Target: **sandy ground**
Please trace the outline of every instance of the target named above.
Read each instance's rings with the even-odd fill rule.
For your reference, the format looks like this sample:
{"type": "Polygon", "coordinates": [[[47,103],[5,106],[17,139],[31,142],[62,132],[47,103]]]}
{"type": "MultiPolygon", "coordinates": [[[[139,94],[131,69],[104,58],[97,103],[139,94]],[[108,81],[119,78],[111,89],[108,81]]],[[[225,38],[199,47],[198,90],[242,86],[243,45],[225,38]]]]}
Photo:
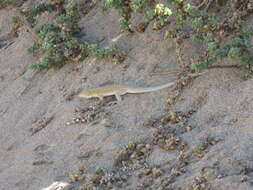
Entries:
{"type": "MultiPolygon", "coordinates": [[[[178,158],[183,150],[175,147],[168,151],[153,143],[152,149],[145,158],[145,162],[151,167],[160,167],[164,174],[154,179],[148,175],[141,179],[133,172],[127,171],[129,175],[125,181],[114,189],[181,189],[253,190],[253,78],[246,81],[241,79],[239,71],[235,69],[219,70],[211,70],[191,82],[184,88],[176,102],[170,108],[167,103],[168,98],[174,93],[173,89],[166,89],[155,92],[136,95],[124,95],[122,103],[113,103],[114,98],[106,98],[102,103],[95,99],[87,100],[78,98],[75,94],[78,90],[100,86],[106,84],[137,84],[141,86],[148,86],[159,85],[176,79],[172,76],[164,75],[150,76],[150,72],[180,69],[175,53],[175,45],[172,40],[164,40],[161,31],[153,31],[149,26],[144,33],[129,34],[120,31],[117,21],[118,17],[114,11],[101,13],[96,6],[86,16],[81,19],[80,24],[83,28],[84,40],[98,43],[102,45],[117,44],[120,49],[128,52],[127,58],[123,64],[117,65],[90,57],[79,63],[71,63],[58,70],[52,69],[47,71],[35,72],[29,69],[27,65],[36,61],[36,58],[28,54],[26,49],[32,45],[33,40],[31,35],[23,27],[19,30],[17,38],[7,38],[12,26],[11,22],[12,10],[0,10],[0,152],[0,190],[32,190],[41,189],[49,186],[56,181],[63,181],[71,184],[66,188],[73,189],[84,188],[82,181],[71,183],[69,175],[84,166],[86,170],[84,175],[91,176],[96,168],[115,169],[115,159],[128,143],[140,140],[152,141],[156,132],[162,127],[173,129],[168,131],[185,143],[184,153],[194,155],[186,164],[180,167],[180,172],[167,184],[163,184],[173,173],[173,168],[179,163],[178,158]],[[175,113],[186,113],[193,110],[181,127],[175,124],[168,123],[161,126],[147,127],[148,122],[161,119],[171,111],[175,113]],[[73,122],[73,118],[81,118],[88,120],[83,122],[73,122]],[[195,151],[200,144],[206,146],[203,151],[195,151]]],[[[193,56],[199,51],[198,46],[185,42],[185,58],[193,56]]],[[[105,186],[97,189],[106,189],[109,187],[105,186]]],[[[48,16],[42,15],[40,20],[48,16]]],[[[135,24],[142,21],[136,19],[135,24]]],[[[223,60],[229,63],[231,60],[223,60]]]]}

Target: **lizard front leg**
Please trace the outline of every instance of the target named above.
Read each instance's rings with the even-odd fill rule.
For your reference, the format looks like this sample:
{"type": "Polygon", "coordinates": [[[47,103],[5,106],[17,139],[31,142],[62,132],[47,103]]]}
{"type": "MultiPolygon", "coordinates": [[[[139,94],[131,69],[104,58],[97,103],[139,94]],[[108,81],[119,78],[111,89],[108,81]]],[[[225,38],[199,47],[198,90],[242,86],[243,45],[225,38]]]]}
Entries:
{"type": "Polygon", "coordinates": [[[116,93],[115,96],[118,102],[121,102],[122,100],[122,99],[119,93],[116,93]]]}
{"type": "Polygon", "coordinates": [[[103,96],[97,96],[101,102],[103,100],[103,96]]]}

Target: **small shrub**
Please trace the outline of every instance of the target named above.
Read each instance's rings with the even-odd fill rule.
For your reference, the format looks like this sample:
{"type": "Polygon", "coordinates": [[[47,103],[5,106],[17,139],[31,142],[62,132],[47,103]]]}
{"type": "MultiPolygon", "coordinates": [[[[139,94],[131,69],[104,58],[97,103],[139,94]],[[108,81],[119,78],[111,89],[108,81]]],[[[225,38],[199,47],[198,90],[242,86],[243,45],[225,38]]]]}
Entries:
{"type": "Polygon", "coordinates": [[[42,56],[40,59],[39,63],[29,65],[30,68],[35,69],[48,69],[53,67],[60,68],[65,64],[70,61],[74,62],[82,60],[89,55],[91,55],[100,58],[104,58],[113,57],[116,53],[117,49],[115,46],[109,47],[104,49],[95,44],[91,44],[86,42],[81,42],[75,35],[79,30],[78,21],[80,17],[77,7],[77,4],[71,1],[68,4],[65,9],[65,13],[57,17],[52,24],[44,24],[38,32],[41,40],[34,43],[32,47],[28,49],[29,52],[35,54],[38,52],[42,52],[42,56]]]}
{"type": "Polygon", "coordinates": [[[29,10],[30,9],[25,9],[21,11],[21,14],[25,16],[27,20],[30,24],[34,24],[36,20],[36,16],[37,16],[43,13],[44,12],[49,11],[47,12],[51,12],[55,10],[56,10],[56,6],[53,4],[41,3],[37,5],[35,5],[37,6],[33,8],[29,10]]]}

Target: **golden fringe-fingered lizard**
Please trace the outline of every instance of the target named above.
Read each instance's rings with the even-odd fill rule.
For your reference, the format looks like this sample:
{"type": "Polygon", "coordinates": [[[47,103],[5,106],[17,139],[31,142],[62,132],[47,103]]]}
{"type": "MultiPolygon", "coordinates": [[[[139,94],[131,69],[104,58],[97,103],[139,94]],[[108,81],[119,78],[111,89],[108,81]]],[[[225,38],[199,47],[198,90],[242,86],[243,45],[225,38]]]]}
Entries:
{"type": "Polygon", "coordinates": [[[92,89],[85,90],[79,93],[78,96],[82,98],[91,98],[96,97],[100,99],[101,100],[106,96],[110,96],[114,95],[119,102],[122,101],[121,96],[122,95],[129,93],[142,93],[155,91],[172,86],[176,82],[171,82],[160,86],[152,87],[137,87],[125,85],[110,85],[96,88],[92,89]]]}

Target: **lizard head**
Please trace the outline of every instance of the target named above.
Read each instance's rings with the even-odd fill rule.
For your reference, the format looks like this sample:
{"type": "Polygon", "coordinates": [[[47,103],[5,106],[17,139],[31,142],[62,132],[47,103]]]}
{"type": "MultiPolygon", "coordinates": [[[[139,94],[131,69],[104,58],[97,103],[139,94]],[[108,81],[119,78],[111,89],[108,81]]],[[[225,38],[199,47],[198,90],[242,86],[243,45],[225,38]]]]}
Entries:
{"type": "Polygon", "coordinates": [[[89,90],[83,90],[85,91],[81,91],[78,95],[79,97],[84,98],[92,98],[93,96],[93,92],[89,90]]]}
{"type": "Polygon", "coordinates": [[[96,97],[97,91],[94,89],[88,89],[90,90],[85,90],[81,91],[78,95],[80,98],[91,98],[96,97]]]}

